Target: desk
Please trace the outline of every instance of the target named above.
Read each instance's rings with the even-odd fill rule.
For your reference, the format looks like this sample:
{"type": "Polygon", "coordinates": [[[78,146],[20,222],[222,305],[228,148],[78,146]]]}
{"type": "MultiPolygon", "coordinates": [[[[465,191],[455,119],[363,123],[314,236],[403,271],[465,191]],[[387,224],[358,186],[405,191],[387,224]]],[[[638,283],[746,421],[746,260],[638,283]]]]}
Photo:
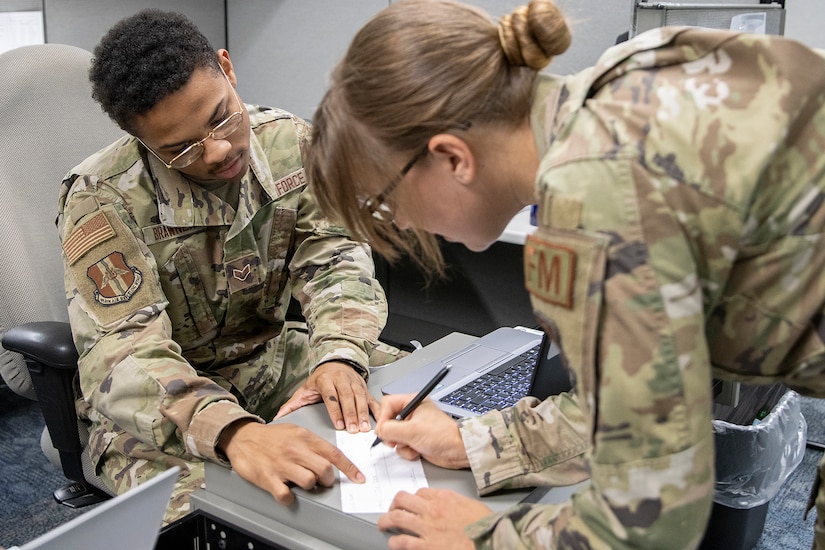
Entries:
{"type": "MultiPolygon", "coordinates": [[[[206,489],[193,493],[191,499],[193,511],[202,511],[231,527],[241,529],[267,542],[292,549],[307,550],[342,548],[346,549],[387,548],[387,536],[379,531],[376,526],[379,514],[346,514],[341,511],[340,486],[336,483],[333,487],[310,491],[294,488],[296,502],[288,508],[277,504],[268,493],[244,480],[232,471],[210,463],[206,463],[206,489]]],[[[563,502],[584,484],[567,487],[504,492],[479,498],[472,475],[468,470],[446,470],[423,461],[424,470],[430,486],[451,489],[468,496],[478,498],[495,511],[504,510],[522,501],[539,502],[563,502]]],[[[474,337],[459,333],[452,333],[391,365],[374,371],[370,378],[369,388],[378,398],[382,386],[403,374],[421,366],[472,341],[474,337]]],[[[334,443],[335,435],[323,406],[319,404],[301,409],[281,420],[305,426],[334,443]]]]}

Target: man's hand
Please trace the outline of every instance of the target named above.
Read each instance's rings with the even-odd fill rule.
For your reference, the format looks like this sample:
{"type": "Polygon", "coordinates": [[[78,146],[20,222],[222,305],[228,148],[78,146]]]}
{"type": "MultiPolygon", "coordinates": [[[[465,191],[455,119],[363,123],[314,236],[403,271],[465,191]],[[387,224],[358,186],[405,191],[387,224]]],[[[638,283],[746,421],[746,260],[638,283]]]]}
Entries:
{"type": "Polygon", "coordinates": [[[365,477],[350,460],[335,446],[304,428],[291,424],[262,424],[252,421],[241,421],[229,426],[221,435],[218,446],[224,452],[233,468],[242,478],[266,490],[281,504],[288,505],[294,501],[294,495],[287,484],[291,483],[308,490],[320,485],[328,487],[335,483],[335,466],[354,482],[363,484],[365,477]]]}
{"type": "Polygon", "coordinates": [[[317,367],[304,383],[279,410],[275,418],[277,419],[304,406],[323,401],[335,429],[346,429],[349,433],[365,432],[371,429],[369,414],[371,410],[377,418],[380,410],[380,404],[368,390],[365,380],[349,364],[332,361],[324,363],[317,367]]]}
{"type": "Polygon", "coordinates": [[[388,512],[379,517],[377,526],[382,531],[392,531],[400,533],[390,537],[388,544],[390,549],[473,549],[475,544],[463,533],[465,527],[492,513],[491,509],[479,501],[446,489],[422,488],[417,491],[415,495],[402,491],[396,494],[388,512]]]}

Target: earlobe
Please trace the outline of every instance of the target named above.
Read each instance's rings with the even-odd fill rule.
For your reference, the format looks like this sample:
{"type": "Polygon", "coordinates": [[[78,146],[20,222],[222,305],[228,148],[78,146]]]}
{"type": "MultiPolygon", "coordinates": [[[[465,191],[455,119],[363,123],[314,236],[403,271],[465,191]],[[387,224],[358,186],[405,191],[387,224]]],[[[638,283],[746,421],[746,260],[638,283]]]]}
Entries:
{"type": "Polygon", "coordinates": [[[430,150],[434,155],[442,157],[444,161],[448,163],[451,173],[455,180],[464,185],[471,183],[475,175],[475,155],[467,142],[457,136],[450,134],[439,134],[432,137],[429,143],[430,150]]]}

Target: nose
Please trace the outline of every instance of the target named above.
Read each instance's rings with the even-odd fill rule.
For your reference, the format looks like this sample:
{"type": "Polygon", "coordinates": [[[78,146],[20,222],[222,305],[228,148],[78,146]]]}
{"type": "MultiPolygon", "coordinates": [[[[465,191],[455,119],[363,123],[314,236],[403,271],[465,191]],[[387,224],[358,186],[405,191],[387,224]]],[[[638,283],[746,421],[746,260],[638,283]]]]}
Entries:
{"type": "Polygon", "coordinates": [[[233,147],[227,139],[213,139],[207,139],[203,144],[204,151],[202,155],[204,163],[209,164],[220,164],[227,156],[233,147]]]}

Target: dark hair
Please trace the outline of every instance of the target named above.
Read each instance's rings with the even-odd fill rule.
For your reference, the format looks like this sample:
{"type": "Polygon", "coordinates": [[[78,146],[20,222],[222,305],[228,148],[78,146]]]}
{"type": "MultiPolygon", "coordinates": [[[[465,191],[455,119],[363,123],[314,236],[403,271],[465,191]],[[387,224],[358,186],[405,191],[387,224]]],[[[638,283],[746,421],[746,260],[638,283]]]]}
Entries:
{"type": "Polygon", "coordinates": [[[104,111],[125,131],[132,133],[134,117],[145,113],[151,109],[161,100],[184,86],[190,79],[193,72],[199,68],[210,68],[220,71],[217,55],[207,39],[192,22],[180,13],[146,9],[122,20],[110,29],[95,48],[89,75],[92,85],[92,97],[101,104],[104,111]]]}

